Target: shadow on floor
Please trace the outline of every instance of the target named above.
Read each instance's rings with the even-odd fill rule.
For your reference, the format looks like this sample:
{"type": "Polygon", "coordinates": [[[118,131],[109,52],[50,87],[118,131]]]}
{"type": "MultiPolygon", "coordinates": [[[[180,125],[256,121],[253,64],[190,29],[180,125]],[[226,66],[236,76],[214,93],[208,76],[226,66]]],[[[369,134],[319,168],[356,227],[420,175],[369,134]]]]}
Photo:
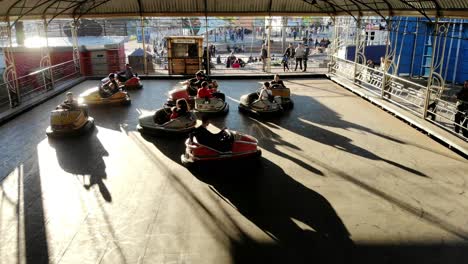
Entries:
{"type": "MultiPolygon", "coordinates": [[[[318,193],[306,187],[289,176],[277,165],[263,158],[259,161],[255,162],[238,161],[233,163],[225,162],[218,162],[191,170],[195,177],[206,184],[214,194],[233,206],[245,217],[271,237],[274,242],[270,245],[256,241],[245,233],[243,241],[231,240],[232,256],[236,263],[245,263],[254,261],[268,263],[309,263],[317,261],[324,263],[343,263],[351,257],[352,242],[344,225],[329,202],[318,193]]],[[[183,140],[172,138],[153,138],[144,137],[151,142],[165,155],[178,163],[184,147],[183,140]]],[[[186,188],[180,191],[187,192],[192,192],[186,188]]]]}
{"type": "Polygon", "coordinates": [[[73,138],[49,139],[50,145],[55,149],[58,162],[61,168],[65,171],[78,177],[84,186],[88,191],[92,186],[97,185],[102,196],[107,202],[112,202],[112,197],[104,182],[107,177],[106,170],[106,166],[103,157],[108,156],[109,155],[97,136],[98,131],[96,127],[90,134],[79,137],[73,138]]]}

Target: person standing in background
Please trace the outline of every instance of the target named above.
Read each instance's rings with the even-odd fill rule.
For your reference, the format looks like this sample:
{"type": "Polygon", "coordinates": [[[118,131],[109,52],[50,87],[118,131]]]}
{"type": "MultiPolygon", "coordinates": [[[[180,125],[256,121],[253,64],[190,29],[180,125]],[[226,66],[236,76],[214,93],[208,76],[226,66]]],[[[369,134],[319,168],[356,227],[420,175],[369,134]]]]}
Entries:
{"type": "Polygon", "coordinates": [[[310,51],[310,49],[308,45],[306,44],[305,46],[303,60],[304,67],[303,71],[304,73],[307,69],[307,64],[308,58],[310,51]]]}
{"type": "Polygon", "coordinates": [[[262,60],[262,71],[265,72],[266,72],[266,65],[268,56],[268,52],[266,48],[266,46],[267,45],[263,44],[261,50],[260,56],[262,60]]]}
{"type": "Polygon", "coordinates": [[[297,71],[297,67],[299,66],[302,71],[302,62],[304,55],[305,50],[304,49],[302,46],[302,43],[299,43],[297,49],[296,47],[295,52],[296,62],[295,71],[297,71]]]}

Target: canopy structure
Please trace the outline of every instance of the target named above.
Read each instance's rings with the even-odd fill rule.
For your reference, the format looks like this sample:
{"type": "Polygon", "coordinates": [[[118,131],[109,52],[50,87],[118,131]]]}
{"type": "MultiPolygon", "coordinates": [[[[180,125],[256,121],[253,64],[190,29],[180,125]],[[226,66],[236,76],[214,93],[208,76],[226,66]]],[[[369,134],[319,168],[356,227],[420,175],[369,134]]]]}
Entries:
{"type": "Polygon", "coordinates": [[[389,16],[398,15],[436,17],[457,17],[461,18],[468,17],[468,0],[254,0],[176,0],[48,0],[0,0],[3,8],[0,12],[0,18],[14,20],[33,18],[46,18],[51,20],[57,17],[77,18],[86,17],[123,17],[146,16],[243,16],[298,15],[314,15],[321,16],[352,15],[389,16]]]}

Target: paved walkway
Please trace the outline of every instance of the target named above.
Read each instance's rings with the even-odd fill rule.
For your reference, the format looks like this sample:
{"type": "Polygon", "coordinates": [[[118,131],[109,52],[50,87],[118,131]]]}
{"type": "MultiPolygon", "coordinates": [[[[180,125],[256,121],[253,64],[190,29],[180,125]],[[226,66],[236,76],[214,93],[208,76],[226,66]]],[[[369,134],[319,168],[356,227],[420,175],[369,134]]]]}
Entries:
{"type": "MultiPolygon", "coordinates": [[[[296,263],[468,263],[468,173],[468,162],[447,148],[352,93],[326,79],[290,80],[287,84],[292,90],[296,108],[275,120],[260,121],[237,113],[237,101],[241,95],[257,89],[260,80],[221,80],[220,84],[232,109],[227,116],[214,119],[212,129],[227,127],[254,135],[263,149],[263,157],[258,164],[237,163],[212,167],[208,170],[189,171],[180,165],[179,158],[184,149],[183,138],[144,138],[135,130],[138,114],[160,107],[167,91],[178,85],[178,80],[144,80],[144,90],[132,92],[132,105],[128,107],[90,108],[90,114],[96,118],[97,128],[90,136],[68,140],[48,140],[44,134],[49,121],[49,111],[64,98],[56,97],[0,127],[0,194],[0,260],[5,263],[296,263]]],[[[77,94],[94,85],[96,81],[86,81],[71,89],[77,94]]]]}

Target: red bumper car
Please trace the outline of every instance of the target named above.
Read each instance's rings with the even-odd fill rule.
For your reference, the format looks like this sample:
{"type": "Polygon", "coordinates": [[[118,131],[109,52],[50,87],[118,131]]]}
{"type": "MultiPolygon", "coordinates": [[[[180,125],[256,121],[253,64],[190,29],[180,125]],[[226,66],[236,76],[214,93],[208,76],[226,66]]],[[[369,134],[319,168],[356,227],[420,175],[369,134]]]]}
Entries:
{"type": "Polygon", "coordinates": [[[196,136],[191,135],[185,142],[186,147],[186,151],[181,157],[181,161],[184,166],[189,166],[203,162],[226,160],[242,159],[251,158],[256,158],[261,156],[261,151],[258,147],[258,142],[256,138],[239,132],[227,130],[223,130],[219,133],[213,135],[213,139],[208,141],[206,139],[203,144],[199,142],[202,139],[197,139],[196,136]]]}

